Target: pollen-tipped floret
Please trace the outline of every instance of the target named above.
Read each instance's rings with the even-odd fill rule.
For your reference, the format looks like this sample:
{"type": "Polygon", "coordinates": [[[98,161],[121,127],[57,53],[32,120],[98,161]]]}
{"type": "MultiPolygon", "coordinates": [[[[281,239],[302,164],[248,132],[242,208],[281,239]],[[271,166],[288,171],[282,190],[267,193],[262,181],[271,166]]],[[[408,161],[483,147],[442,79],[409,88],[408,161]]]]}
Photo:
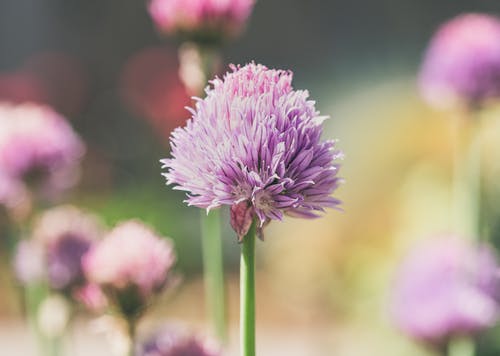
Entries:
{"type": "Polygon", "coordinates": [[[171,136],[171,158],[162,161],[167,184],[175,184],[177,189],[187,191],[187,204],[210,210],[225,205],[231,206],[232,224],[240,237],[245,234],[253,217],[258,217],[260,227],[271,220],[281,220],[284,213],[293,216],[307,218],[317,217],[326,207],[337,207],[340,203],[338,199],[330,196],[342,181],[337,175],[339,165],[334,161],[342,156],[334,147],[335,141],[321,141],[323,116],[315,109],[315,102],[310,101],[308,91],[294,90],[292,86],[292,72],[268,69],[264,66],[252,63],[242,67],[232,66],[232,71],[222,79],[216,78],[206,90],[206,98],[198,100],[195,108],[191,109],[192,117],[185,127],[176,129],[171,136]]]}

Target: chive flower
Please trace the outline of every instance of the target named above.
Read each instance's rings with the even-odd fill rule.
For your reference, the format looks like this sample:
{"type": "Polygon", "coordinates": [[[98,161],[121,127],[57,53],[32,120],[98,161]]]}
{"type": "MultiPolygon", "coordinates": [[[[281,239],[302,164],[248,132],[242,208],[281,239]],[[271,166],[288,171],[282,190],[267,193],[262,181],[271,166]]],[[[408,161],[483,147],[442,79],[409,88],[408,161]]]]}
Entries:
{"type": "Polygon", "coordinates": [[[171,158],[162,160],[167,184],[175,185],[174,189],[187,191],[187,204],[208,210],[229,205],[231,212],[231,224],[240,239],[247,233],[254,218],[258,219],[258,228],[261,235],[263,226],[272,220],[281,220],[284,215],[305,218],[316,218],[327,208],[337,208],[341,202],[331,195],[342,181],[338,176],[339,165],[336,161],[343,155],[335,148],[335,140],[321,140],[322,124],[326,117],[320,115],[306,90],[293,90],[291,71],[269,69],[262,65],[251,63],[242,67],[233,65],[223,79],[215,78],[206,89],[206,98],[197,100],[195,108],[190,110],[192,116],[184,128],[177,128],[171,135],[171,158]]]}
{"type": "Polygon", "coordinates": [[[425,99],[435,107],[450,107],[461,103],[467,106],[477,106],[483,104],[487,99],[500,98],[500,19],[494,16],[475,13],[461,15],[443,24],[437,31],[432,39],[424,59],[420,75],[420,88],[425,99]]]}
{"type": "Polygon", "coordinates": [[[41,246],[44,253],[46,276],[50,287],[55,290],[71,293],[84,286],[86,282],[82,265],[83,257],[102,235],[103,228],[98,218],[90,213],[81,210],[73,206],[68,205],[54,208],[43,213],[35,223],[31,242],[41,246]]]}
{"type": "Polygon", "coordinates": [[[179,35],[188,39],[200,42],[216,42],[234,37],[240,33],[252,11],[255,0],[152,0],[149,4],[149,12],[157,28],[163,33],[179,35]]]}
{"type": "Polygon", "coordinates": [[[51,196],[58,193],[71,186],[76,182],[78,164],[84,152],[84,144],[65,119],[49,107],[30,103],[15,105],[8,103],[0,103],[0,173],[12,180],[16,180],[31,187],[41,188],[40,193],[45,196],[51,196]]]}
{"type": "Polygon", "coordinates": [[[170,241],[162,237],[139,221],[132,220],[121,223],[114,228],[85,255],[83,262],[85,272],[89,282],[100,286],[110,299],[128,319],[137,317],[153,296],[162,291],[168,282],[172,280],[170,272],[176,260],[173,245],[170,241]]]}
{"type": "Polygon", "coordinates": [[[493,326],[499,318],[500,285],[498,277],[498,265],[492,250],[486,245],[474,245],[470,242],[455,236],[438,236],[415,248],[403,262],[397,277],[392,296],[392,315],[397,326],[404,332],[416,340],[441,348],[455,336],[471,335],[493,326]]]}

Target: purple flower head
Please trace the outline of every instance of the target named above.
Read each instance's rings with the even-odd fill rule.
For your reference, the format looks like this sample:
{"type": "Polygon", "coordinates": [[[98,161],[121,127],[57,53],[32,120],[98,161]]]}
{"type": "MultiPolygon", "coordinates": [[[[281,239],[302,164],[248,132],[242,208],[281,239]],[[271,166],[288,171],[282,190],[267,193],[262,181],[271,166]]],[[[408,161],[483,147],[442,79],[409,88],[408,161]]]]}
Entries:
{"type": "Polygon", "coordinates": [[[221,354],[212,346],[195,336],[184,333],[171,326],[166,326],[141,345],[140,344],[137,354],[139,356],[217,356],[221,354]]]}
{"type": "Polygon", "coordinates": [[[16,105],[0,103],[0,172],[12,179],[21,181],[25,183],[36,183],[44,188],[47,195],[58,192],[74,184],[76,167],[84,151],[84,145],[65,119],[48,107],[35,104],[28,104],[16,105]]]}
{"type": "Polygon", "coordinates": [[[485,245],[475,246],[466,240],[451,236],[438,236],[412,251],[402,265],[393,291],[392,312],[395,322],[405,333],[418,340],[442,347],[452,336],[473,334],[494,325],[499,315],[500,284],[498,278],[498,266],[492,250],[485,245]]]}
{"type": "Polygon", "coordinates": [[[84,258],[84,267],[87,278],[93,283],[99,285],[113,297],[124,313],[136,314],[153,295],[161,291],[169,280],[169,273],[174,264],[176,259],[171,241],[158,235],[150,228],[138,221],[127,221],[118,225],[111,231],[96,245],[90,250],[84,258]]]}
{"type": "Polygon", "coordinates": [[[96,217],[71,206],[62,206],[50,210],[44,213],[38,220],[34,228],[33,236],[35,241],[39,242],[44,248],[45,253],[47,276],[51,288],[58,290],[68,291],[76,287],[82,286],[85,282],[82,264],[82,258],[90,248],[102,234],[102,228],[100,223],[96,217]]]}
{"type": "Polygon", "coordinates": [[[471,106],[482,104],[485,100],[500,97],[500,20],[493,16],[481,14],[463,14],[447,22],[440,27],[434,36],[426,53],[420,75],[420,86],[424,97],[433,105],[439,107],[448,107],[460,103],[471,106]]]}
{"type": "Polygon", "coordinates": [[[200,41],[218,41],[236,36],[243,28],[247,19],[250,15],[254,5],[254,0],[151,0],[149,7],[149,11],[158,29],[162,32],[184,36],[191,40],[200,41]]]}
{"type": "Polygon", "coordinates": [[[206,99],[198,99],[195,109],[191,109],[192,117],[185,127],[176,129],[171,136],[171,158],[162,160],[167,184],[176,184],[176,189],[188,192],[187,204],[210,210],[225,205],[231,206],[231,223],[240,238],[246,234],[254,217],[258,218],[260,229],[271,220],[281,220],[285,213],[291,216],[306,218],[315,218],[328,207],[336,207],[340,204],[339,200],[330,196],[342,181],[337,175],[339,165],[333,161],[341,157],[341,153],[334,149],[335,141],[321,141],[322,123],[325,118],[316,110],[314,101],[309,100],[309,92],[292,88],[292,72],[268,69],[264,66],[252,63],[242,67],[232,65],[232,71],[222,79],[216,78],[206,90],[206,99]]]}

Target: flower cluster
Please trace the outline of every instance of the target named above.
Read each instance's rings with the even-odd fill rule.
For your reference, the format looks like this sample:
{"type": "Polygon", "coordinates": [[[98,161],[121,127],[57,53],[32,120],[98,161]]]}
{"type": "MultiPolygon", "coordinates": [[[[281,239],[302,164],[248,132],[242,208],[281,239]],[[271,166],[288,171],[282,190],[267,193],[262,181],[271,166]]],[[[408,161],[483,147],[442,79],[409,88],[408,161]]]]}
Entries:
{"type": "Polygon", "coordinates": [[[231,223],[240,238],[246,234],[253,219],[258,218],[260,228],[271,220],[281,220],[284,214],[297,217],[314,218],[327,207],[336,207],[341,203],[331,195],[342,181],[337,175],[340,166],[334,161],[343,155],[334,149],[335,141],[321,141],[322,123],[326,117],[320,115],[307,91],[294,90],[292,86],[292,72],[269,69],[265,66],[252,63],[242,67],[232,66],[232,71],[222,79],[215,79],[207,89],[205,99],[198,99],[195,109],[191,110],[192,116],[185,127],[176,129],[171,136],[171,158],[162,160],[167,184],[176,184],[175,189],[188,191],[188,204],[209,210],[224,205],[231,206],[231,223]]]}
{"type": "Polygon", "coordinates": [[[435,35],[426,54],[420,76],[420,84],[423,95],[430,103],[438,107],[447,107],[458,102],[467,105],[481,105],[485,100],[495,97],[500,97],[500,19],[493,16],[481,14],[466,14],[457,17],[441,26],[435,35]]]}
{"type": "Polygon", "coordinates": [[[48,210],[38,218],[34,226],[32,239],[24,241],[19,245],[15,260],[15,265],[18,278],[22,283],[27,284],[46,278],[49,285],[53,290],[72,293],[86,284],[83,272],[82,261],[83,257],[94,243],[101,237],[103,229],[99,221],[94,215],[80,210],[72,206],[62,206],[48,210]]]}
{"type": "Polygon", "coordinates": [[[110,297],[127,317],[134,316],[142,309],[151,296],[161,291],[169,280],[169,273],[175,262],[176,258],[170,241],[157,235],[153,230],[138,221],[128,221],[120,224],[108,233],[99,243],[95,245],[84,258],[84,267],[86,275],[89,281],[101,286],[104,291],[108,293],[110,297]]]}
{"type": "Polygon", "coordinates": [[[475,246],[466,240],[451,236],[437,236],[413,251],[404,262],[395,285],[392,307],[393,317],[400,328],[414,338],[435,345],[443,345],[453,336],[471,334],[495,325],[499,315],[499,293],[498,266],[492,250],[485,246],[475,246]]]}
{"type": "Polygon", "coordinates": [[[64,118],[48,107],[34,104],[24,104],[16,105],[0,103],[0,200],[10,202],[16,194],[14,191],[25,191],[24,185],[30,185],[42,188],[41,193],[49,196],[70,187],[75,181],[75,175],[77,164],[84,152],[84,147],[83,143],[64,118]]]}
{"type": "Polygon", "coordinates": [[[254,0],[152,0],[149,5],[149,11],[156,25],[160,31],[170,34],[176,34],[187,37],[192,40],[207,41],[218,41],[235,36],[240,32],[251,12],[254,4],[254,0]]]}

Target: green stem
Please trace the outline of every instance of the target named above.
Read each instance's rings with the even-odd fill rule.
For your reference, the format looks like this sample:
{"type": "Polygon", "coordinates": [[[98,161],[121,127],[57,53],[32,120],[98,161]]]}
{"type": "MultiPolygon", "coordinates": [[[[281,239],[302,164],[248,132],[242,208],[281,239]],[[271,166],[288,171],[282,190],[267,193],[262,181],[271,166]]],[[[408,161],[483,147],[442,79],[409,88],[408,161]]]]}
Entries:
{"type": "Polygon", "coordinates": [[[240,268],[240,340],[241,356],[255,356],[255,223],[254,221],[251,227],[242,242],[240,268]]]}
{"type": "Polygon", "coordinates": [[[449,342],[447,352],[447,356],[474,356],[475,352],[475,346],[474,341],[470,338],[463,337],[461,338],[457,338],[453,339],[449,342]]]}
{"type": "Polygon", "coordinates": [[[480,123],[477,123],[477,127],[474,127],[473,137],[470,144],[469,159],[469,177],[468,184],[469,182],[470,201],[471,227],[471,233],[479,239],[483,239],[482,222],[482,194],[481,179],[482,175],[481,154],[480,125],[480,123]]]}
{"type": "Polygon", "coordinates": [[[455,135],[453,191],[453,203],[454,217],[453,226],[457,232],[476,240],[485,238],[484,223],[484,218],[482,208],[482,191],[481,182],[482,178],[481,149],[481,119],[478,114],[469,112],[463,117],[458,117],[456,122],[455,135]]]}
{"type": "Polygon", "coordinates": [[[221,342],[225,342],[227,337],[225,299],[223,258],[220,219],[220,214],[219,210],[213,210],[207,215],[203,210],[201,218],[202,240],[203,259],[205,276],[205,288],[207,300],[207,308],[212,321],[215,334],[221,342]]]}
{"type": "MultiPolygon", "coordinates": [[[[210,46],[202,46],[198,45],[198,50],[200,54],[202,68],[206,81],[211,80],[214,75],[216,71],[216,65],[219,58],[219,54],[217,50],[210,46]]],[[[203,88],[201,88],[199,92],[203,93],[203,88]]]]}
{"type": "Polygon", "coordinates": [[[62,337],[58,336],[54,336],[56,337],[51,337],[47,339],[47,355],[50,356],[61,356],[62,354],[62,337]]]}
{"type": "Polygon", "coordinates": [[[39,284],[29,286],[24,289],[25,299],[25,307],[28,321],[37,340],[39,350],[41,355],[50,356],[57,356],[61,353],[60,350],[62,345],[61,343],[62,339],[49,336],[44,333],[39,324],[38,315],[41,305],[44,299],[47,298],[48,294],[47,285],[39,284]]]}
{"type": "Polygon", "coordinates": [[[128,318],[126,319],[127,327],[127,334],[129,345],[128,344],[127,356],[134,356],[135,354],[135,350],[136,330],[136,326],[137,320],[134,318],[128,318]]]}

